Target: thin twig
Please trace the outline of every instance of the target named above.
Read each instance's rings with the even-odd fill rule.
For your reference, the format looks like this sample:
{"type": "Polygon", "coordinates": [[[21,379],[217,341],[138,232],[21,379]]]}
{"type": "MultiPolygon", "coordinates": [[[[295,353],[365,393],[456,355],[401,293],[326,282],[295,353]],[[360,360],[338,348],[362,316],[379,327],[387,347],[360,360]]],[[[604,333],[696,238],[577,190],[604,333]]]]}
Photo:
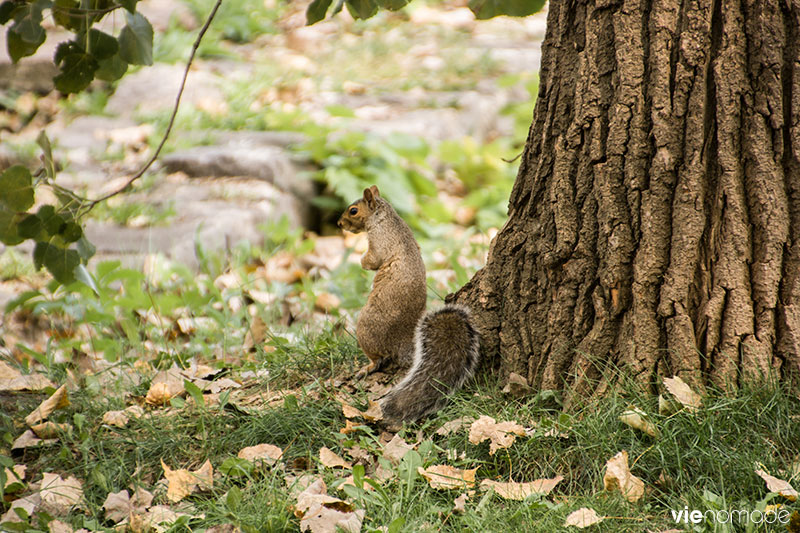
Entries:
{"type": "Polygon", "coordinates": [[[167,128],[155,152],[145,165],[120,188],[97,199],[91,201],[84,214],[87,213],[99,203],[119,194],[123,192],[127,189],[147,171],[157,159],[170,134],[175,121],[190,68],[194,59],[197,50],[205,33],[206,33],[223,0],[217,0],[199,33],[193,45],[191,53],[187,62],[181,83],[167,128]]]}

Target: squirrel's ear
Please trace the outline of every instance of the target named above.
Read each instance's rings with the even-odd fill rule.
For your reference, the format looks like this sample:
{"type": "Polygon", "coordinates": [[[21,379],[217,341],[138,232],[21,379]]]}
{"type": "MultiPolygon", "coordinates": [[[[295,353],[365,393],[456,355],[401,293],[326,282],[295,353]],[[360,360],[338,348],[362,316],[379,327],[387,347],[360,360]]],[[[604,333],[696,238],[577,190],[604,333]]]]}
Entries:
{"type": "Polygon", "coordinates": [[[373,192],[370,187],[363,190],[363,199],[367,204],[371,204],[373,201],[373,192]]]}
{"type": "Polygon", "coordinates": [[[380,197],[380,193],[377,186],[376,185],[372,185],[369,189],[372,193],[374,197],[380,197]]]}

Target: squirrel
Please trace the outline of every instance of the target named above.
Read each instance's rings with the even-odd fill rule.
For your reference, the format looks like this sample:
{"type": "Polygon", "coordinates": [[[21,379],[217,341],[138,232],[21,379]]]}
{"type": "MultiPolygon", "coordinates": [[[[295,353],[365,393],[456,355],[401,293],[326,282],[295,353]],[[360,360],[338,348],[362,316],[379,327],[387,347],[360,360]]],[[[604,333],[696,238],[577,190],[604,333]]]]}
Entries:
{"type": "Polygon", "coordinates": [[[458,389],[473,374],[479,359],[479,337],[466,306],[448,305],[425,314],[426,296],[426,276],[419,246],[409,227],[386,200],[381,197],[376,185],[363,190],[363,196],[348,206],[338,221],[339,228],[356,233],[367,231],[368,249],[361,260],[362,267],[369,270],[377,270],[367,302],[360,312],[356,325],[356,336],[358,343],[370,362],[356,377],[382,369],[385,364],[392,362],[404,368],[410,367],[407,373],[380,402],[385,421],[392,423],[413,422],[441,408],[450,394],[458,389]]]}

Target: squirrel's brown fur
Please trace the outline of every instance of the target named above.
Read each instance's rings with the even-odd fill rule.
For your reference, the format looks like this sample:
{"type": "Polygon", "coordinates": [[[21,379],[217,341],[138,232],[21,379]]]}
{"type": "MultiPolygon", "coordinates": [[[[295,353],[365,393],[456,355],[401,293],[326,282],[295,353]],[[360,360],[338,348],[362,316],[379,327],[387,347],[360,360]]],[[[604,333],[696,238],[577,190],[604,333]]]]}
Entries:
{"type": "Polygon", "coordinates": [[[380,195],[377,186],[364,189],[363,197],[349,205],[337,223],[342,229],[355,232],[367,231],[369,246],[361,262],[365,269],[378,270],[367,303],[361,311],[356,326],[356,339],[371,363],[359,373],[367,373],[378,369],[386,362],[392,361],[403,367],[412,366],[407,374],[381,402],[384,418],[391,423],[416,420],[440,408],[447,395],[458,389],[473,373],[479,358],[479,337],[471,322],[468,309],[458,306],[449,306],[423,315],[426,297],[425,270],[418,245],[409,227],[380,195]]]}

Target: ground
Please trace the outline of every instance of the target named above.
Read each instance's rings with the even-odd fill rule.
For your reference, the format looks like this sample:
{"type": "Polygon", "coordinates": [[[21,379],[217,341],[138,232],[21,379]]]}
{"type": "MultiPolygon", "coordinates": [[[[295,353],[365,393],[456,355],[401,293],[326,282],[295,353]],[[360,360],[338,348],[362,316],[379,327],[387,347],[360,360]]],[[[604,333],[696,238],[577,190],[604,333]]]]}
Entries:
{"type": "MultiPolygon", "coordinates": [[[[340,235],[329,222],[368,184],[376,183],[416,231],[428,270],[431,308],[483,266],[489,241],[504,220],[506,202],[531,118],[544,16],[476,22],[464,6],[414,4],[406,11],[356,23],[345,16],[305,28],[299,7],[249,1],[225,4],[200,50],[166,155],[135,189],[95,208],[86,231],[99,250],[89,266],[97,291],[80,284],[61,288],[33,269],[26,249],[4,250],[0,259],[0,356],[0,464],[25,475],[6,470],[0,527],[17,530],[103,530],[125,523],[130,530],[278,531],[332,527],[339,519],[362,531],[494,530],[556,531],[586,507],[604,519],[593,528],[606,531],[727,530],[713,515],[694,525],[672,511],[768,510],[798,514],[790,489],[777,481],[797,484],[800,404],[796,392],[776,384],[739,391],[734,398],[712,390],[697,406],[682,397],[642,398],[624,386],[605,399],[563,410],[560,395],[481,374],[438,415],[394,434],[384,430],[369,403],[385,392],[393,376],[351,379],[365,361],[353,337],[354,317],[366,299],[371,279],[359,266],[364,238],[340,235]]],[[[149,157],[164,128],[190,44],[211,2],[141,4],[157,28],[156,65],[128,73],[114,88],[99,86],[71,100],[45,93],[47,77],[29,80],[28,87],[4,87],[2,160],[29,162],[39,157],[34,140],[44,126],[62,167],[57,182],[91,196],[116,188],[149,157]]]]}

